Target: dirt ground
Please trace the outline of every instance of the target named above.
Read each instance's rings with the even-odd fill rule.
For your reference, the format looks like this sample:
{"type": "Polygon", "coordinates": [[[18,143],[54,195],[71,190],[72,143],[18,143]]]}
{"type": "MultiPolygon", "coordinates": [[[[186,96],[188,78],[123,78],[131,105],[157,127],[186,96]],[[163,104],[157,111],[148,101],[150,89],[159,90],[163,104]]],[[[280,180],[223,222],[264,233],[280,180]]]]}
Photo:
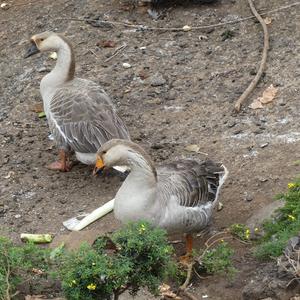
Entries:
{"type": "MultiPolygon", "coordinates": [[[[123,26],[107,26],[95,27],[78,20],[85,17],[140,24],[152,27],[181,27],[185,25],[206,25],[235,20],[251,15],[247,1],[220,0],[213,4],[184,3],[165,7],[161,19],[154,20],[140,10],[127,11],[119,1],[90,0],[86,1],[27,1],[6,1],[10,6],[8,10],[0,9],[0,138],[1,147],[0,160],[1,175],[0,186],[0,226],[2,234],[6,234],[18,241],[21,232],[39,233],[48,232],[58,235],[66,231],[61,222],[83,212],[90,212],[113,197],[122,181],[117,176],[93,177],[91,167],[77,164],[70,173],[56,173],[43,167],[56,158],[56,149],[48,138],[49,133],[46,120],[38,116],[33,107],[42,100],[39,91],[40,80],[56,63],[45,54],[23,59],[31,35],[48,30],[63,32],[72,42],[76,52],[76,76],[90,79],[102,85],[114,100],[131,133],[132,139],[142,145],[157,163],[187,157],[203,159],[207,156],[186,151],[185,146],[192,144],[199,144],[201,152],[208,153],[210,158],[223,162],[231,172],[220,197],[225,208],[214,214],[214,229],[221,230],[233,223],[244,223],[272,200],[275,194],[286,189],[286,184],[299,173],[300,169],[295,162],[300,159],[299,147],[300,143],[299,113],[300,109],[299,71],[300,35],[299,6],[269,14],[273,22],[268,26],[270,34],[270,48],[266,72],[240,114],[233,114],[234,103],[254,77],[261,57],[263,36],[260,24],[251,20],[210,29],[183,32],[163,31],[145,31],[123,26]],[[252,110],[247,106],[271,84],[278,87],[279,93],[275,100],[260,110],[252,110]],[[127,47],[123,51],[106,62],[116,49],[99,47],[99,42],[112,39],[118,47],[125,43],[127,47]],[[133,67],[126,69],[122,66],[125,62],[133,67]]],[[[193,290],[200,300],[205,294],[210,299],[241,299],[242,290],[263,267],[251,258],[249,247],[235,243],[236,252],[235,263],[240,272],[234,282],[230,284],[222,278],[212,277],[194,284],[193,290]]],[[[258,0],[254,2],[260,11],[267,11],[290,4],[292,0],[258,0]]],[[[111,231],[119,226],[111,214],[88,227],[102,231],[111,231]]]]}

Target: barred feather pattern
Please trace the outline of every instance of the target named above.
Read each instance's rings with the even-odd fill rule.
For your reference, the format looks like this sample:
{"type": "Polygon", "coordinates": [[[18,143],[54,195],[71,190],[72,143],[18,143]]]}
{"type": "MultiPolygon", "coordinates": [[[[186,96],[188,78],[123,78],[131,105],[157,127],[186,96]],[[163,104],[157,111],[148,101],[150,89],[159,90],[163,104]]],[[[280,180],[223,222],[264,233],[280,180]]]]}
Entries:
{"type": "Polygon", "coordinates": [[[227,175],[227,169],[220,163],[216,163],[210,160],[200,162],[193,160],[180,160],[180,161],[165,165],[157,168],[158,179],[157,188],[158,201],[161,207],[165,212],[161,215],[160,226],[171,232],[185,232],[187,233],[200,231],[206,227],[211,220],[213,209],[217,202],[220,189],[227,175]]]}
{"type": "Polygon", "coordinates": [[[117,114],[114,106],[109,97],[101,87],[92,81],[76,78],[66,83],[57,90],[50,102],[50,107],[49,126],[58,147],[67,150],[72,150],[76,152],[87,153],[96,153],[100,146],[112,138],[130,139],[128,131],[124,123],[117,114]]]}

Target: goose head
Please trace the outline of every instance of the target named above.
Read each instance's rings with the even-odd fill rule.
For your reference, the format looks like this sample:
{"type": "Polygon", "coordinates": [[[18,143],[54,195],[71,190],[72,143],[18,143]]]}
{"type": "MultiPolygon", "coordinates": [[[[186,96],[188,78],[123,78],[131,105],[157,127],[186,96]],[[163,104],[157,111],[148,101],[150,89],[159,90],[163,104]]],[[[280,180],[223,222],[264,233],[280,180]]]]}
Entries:
{"type": "Polygon", "coordinates": [[[31,46],[27,51],[25,55],[25,59],[26,58],[40,52],[51,51],[57,51],[61,48],[62,37],[54,32],[46,31],[47,32],[40,33],[32,36],[30,40],[31,42],[31,46]]]}
{"type": "Polygon", "coordinates": [[[127,166],[132,170],[136,169],[145,171],[146,172],[151,172],[156,178],[156,171],[153,163],[149,155],[138,145],[130,141],[126,140],[116,139],[112,139],[101,146],[96,155],[96,163],[93,174],[97,174],[98,171],[102,170],[107,167],[108,168],[118,166],[127,166]]]}

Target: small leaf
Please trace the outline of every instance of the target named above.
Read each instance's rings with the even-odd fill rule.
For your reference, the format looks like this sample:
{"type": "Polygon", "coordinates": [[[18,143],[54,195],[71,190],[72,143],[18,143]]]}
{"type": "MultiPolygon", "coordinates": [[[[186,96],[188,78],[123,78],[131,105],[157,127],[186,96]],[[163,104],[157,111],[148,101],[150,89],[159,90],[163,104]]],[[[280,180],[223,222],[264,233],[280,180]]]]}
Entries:
{"type": "Polygon", "coordinates": [[[262,109],[263,107],[262,103],[258,100],[260,99],[257,99],[255,100],[248,106],[252,109],[262,109]]]}
{"type": "Polygon", "coordinates": [[[38,112],[38,117],[41,118],[47,117],[46,116],[46,115],[44,111],[43,111],[39,113],[38,112]]]}
{"type": "Polygon", "coordinates": [[[260,102],[264,104],[268,103],[273,101],[276,96],[277,92],[278,92],[278,88],[275,88],[272,84],[263,92],[263,96],[260,98],[260,102]]]}

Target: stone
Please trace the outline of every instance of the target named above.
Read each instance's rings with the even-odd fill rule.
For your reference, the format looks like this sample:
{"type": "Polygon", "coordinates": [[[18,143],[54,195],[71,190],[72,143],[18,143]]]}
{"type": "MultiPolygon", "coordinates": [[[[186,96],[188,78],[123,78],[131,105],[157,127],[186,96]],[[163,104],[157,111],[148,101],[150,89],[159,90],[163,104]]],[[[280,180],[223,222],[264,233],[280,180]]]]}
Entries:
{"type": "Polygon", "coordinates": [[[161,86],[165,84],[166,82],[166,81],[163,76],[159,73],[155,73],[157,74],[152,75],[150,79],[150,85],[154,87],[161,86]]]}

